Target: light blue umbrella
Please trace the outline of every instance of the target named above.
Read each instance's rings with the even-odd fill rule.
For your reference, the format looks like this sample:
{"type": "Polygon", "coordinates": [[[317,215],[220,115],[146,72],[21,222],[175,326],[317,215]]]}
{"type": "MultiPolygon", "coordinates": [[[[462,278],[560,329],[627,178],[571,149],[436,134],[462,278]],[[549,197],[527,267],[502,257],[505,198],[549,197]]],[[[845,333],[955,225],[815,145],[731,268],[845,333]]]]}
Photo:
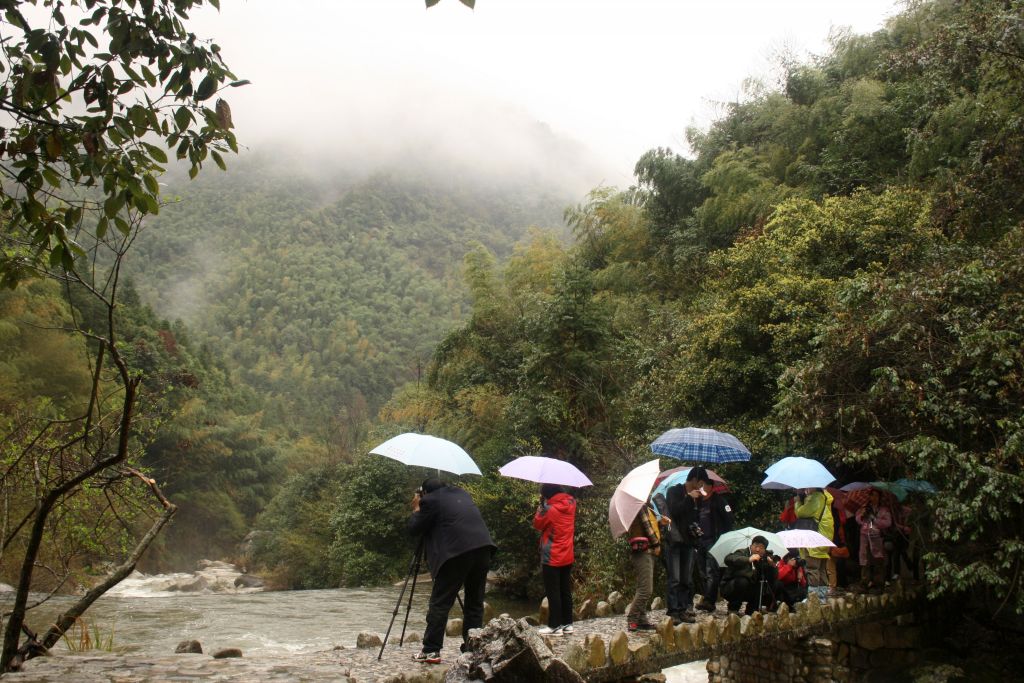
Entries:
{"type": "Polygon", "coordinates": [[[800,456],[789,456],[774,464],[766,470],[766,478],[761,485],[764,489],[787,489],[824,488],[835,480],[835,476],[831,473],[818,461],[800,456]]]}
{"type": "Polygon", "coordinates": [[[736,437],[730,434],[711,429],[689,427],[670,429],[657,438],[649,447],[657,455],[674,458],[685,461],[718,464],[732,462],[750,461],[751,453],[736,437]]]}
{"type": "Polygon", "coordinates": [[[455,443],[433,436],[415,433],[404,433],[390,439],[374,448],[370,453],[377,454],[397,460],[403,464],[421,466],[457,474],[482,474],[479,468],[466,452],[455,443]]]}

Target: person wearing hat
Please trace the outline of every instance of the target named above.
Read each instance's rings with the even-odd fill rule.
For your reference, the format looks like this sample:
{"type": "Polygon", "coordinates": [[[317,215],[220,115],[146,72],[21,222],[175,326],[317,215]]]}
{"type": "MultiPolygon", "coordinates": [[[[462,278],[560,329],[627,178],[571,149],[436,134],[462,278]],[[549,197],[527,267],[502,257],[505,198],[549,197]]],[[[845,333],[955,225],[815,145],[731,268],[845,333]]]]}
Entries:
{"type": "Polygon", "coordinates": [[[766,550],[768,542],[762,535],[752,537],[750,548],[734,551],[725,558],[725,572],[720,591],[727,601],[729,612],[738,612],[741,603],[746,602],[745,614],[751,614],[760,607],[773,605],[778,584],[778,573],[766,550]]]}
{"type": "Polygon", "coordinates": [[[427,562],[433,581],[426,619],[426,627],[422,640],[422,650],[412,658],[417,662],[435,664],[441,661],[440,654],[449,612],[460,590],[464,588],[463,645],[471,628],[482,628],[486,579],[495,546],[479,510],[468,493],[461,488],[444,484],[436,478],[427,478],[414,496],[407,528],[411,534],[422,537],[427,562]]]}

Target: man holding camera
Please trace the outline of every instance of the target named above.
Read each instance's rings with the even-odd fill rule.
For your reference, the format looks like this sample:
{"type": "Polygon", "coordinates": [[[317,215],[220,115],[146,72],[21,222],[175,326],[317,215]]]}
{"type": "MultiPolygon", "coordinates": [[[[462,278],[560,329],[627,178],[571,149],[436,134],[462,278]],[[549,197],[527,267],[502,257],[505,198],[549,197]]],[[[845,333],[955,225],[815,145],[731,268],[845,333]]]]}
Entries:
{"type": "Polygon", "coordinates": [[[467,492],[457,487],[443,484],[437,478],[427,478],[413,497],[412,512],[407,525],[411,535],[422,535],[428,565],[433,581],[421,651],[412,657],[417,662],[439,664],[448,614],[461,588],[465,588],[463,639],[465,645],[469,630],[483,626],[483,608],[486,579],[495,546],[480,512],[467,492]]]}
{"type": "Polygon", "coordinates": [[[728,602],[729,612],[738,612],[741,603],[746,602],[745,613],[749,615],[762,607],[772,605],[777,587],[778,574],[773,559],[767,549],[767,540],[761,535],[752,537],[750,547],[733,552],[725,558],[725,575],[722,582],[721,592],[728,602]]]}
{"type": "MultiPolygon", "coordinates": [[[[705,531],[701,523],[701,504],[710,489],[709,476],[703,467],[692,467],[684,483],[668,487],[664,499],[664,506],[668,513],[669,525],[669,542],[665,561],[667,573],[667,613],[675,624],[696,622],[696,614],[693,607],[695,564],[705,531]]],[[[655,496],[656,505],[662,502],[655,496]]]]}
{"type": "Polygon", "coordinates": [[[777,598],[792,608],[796,603],[806,599],[808,584],[806,574],[806,562],[797,551],[789,551],[779,562],[777,566],[780,589],[777,594],[777,598]]]}

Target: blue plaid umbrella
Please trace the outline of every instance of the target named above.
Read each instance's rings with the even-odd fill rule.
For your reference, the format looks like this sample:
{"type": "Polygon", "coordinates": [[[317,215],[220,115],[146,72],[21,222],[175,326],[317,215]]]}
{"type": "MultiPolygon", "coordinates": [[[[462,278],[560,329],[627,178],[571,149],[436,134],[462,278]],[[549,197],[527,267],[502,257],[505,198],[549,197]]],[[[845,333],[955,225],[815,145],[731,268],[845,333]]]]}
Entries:
{"type": "Polygon", "coordinates": [[[661,456],[672,457],[683,461],[718,464],[731,462],[750,461],[751,452],[733,435],[710,429],[688,427],[670,429],[657,438],[650,446],[652,452],[661,456]]]}

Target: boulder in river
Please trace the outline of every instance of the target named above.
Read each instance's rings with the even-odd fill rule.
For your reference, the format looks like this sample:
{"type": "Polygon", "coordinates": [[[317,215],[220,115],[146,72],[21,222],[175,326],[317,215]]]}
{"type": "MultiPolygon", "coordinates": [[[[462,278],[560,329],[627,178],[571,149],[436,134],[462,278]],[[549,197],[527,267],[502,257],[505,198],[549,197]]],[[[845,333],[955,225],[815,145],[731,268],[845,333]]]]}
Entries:
{"type": "Polygon", "coordinates": [[[195,653],[202,654],[203,650],[200,641],[192,639],[194,640],[185,640],[180,642],[175,649],[175,653],[195,653]]]}
{"type": "Polygon", "coordinates": [[[242,574],[234,579],[234,587],[255,588],[262,588],[264,584],[263,580],[256,576],[249,574],[242,574]]]}
{"type": "Polygon", "coordinates": [[[209,584],[206,578],[202,576],[198,576],[194,580],[172,585],[167,589],[171,591],[192,592],[200,592],[209,587],[209,584]]]}
{"type": "Polygon", "coordinates": [[[366,631],[358,633],[356,644],[358,648],[379,648],[382,644],[383,640],[380,634],[366,631]]]}
{"type": "Polygon", "coordinates": [[[233,658],[242,657],[242,651],[238,648],[226,648],[218,651],[213,654],[213,658],[218,659],[233,658]]]}

